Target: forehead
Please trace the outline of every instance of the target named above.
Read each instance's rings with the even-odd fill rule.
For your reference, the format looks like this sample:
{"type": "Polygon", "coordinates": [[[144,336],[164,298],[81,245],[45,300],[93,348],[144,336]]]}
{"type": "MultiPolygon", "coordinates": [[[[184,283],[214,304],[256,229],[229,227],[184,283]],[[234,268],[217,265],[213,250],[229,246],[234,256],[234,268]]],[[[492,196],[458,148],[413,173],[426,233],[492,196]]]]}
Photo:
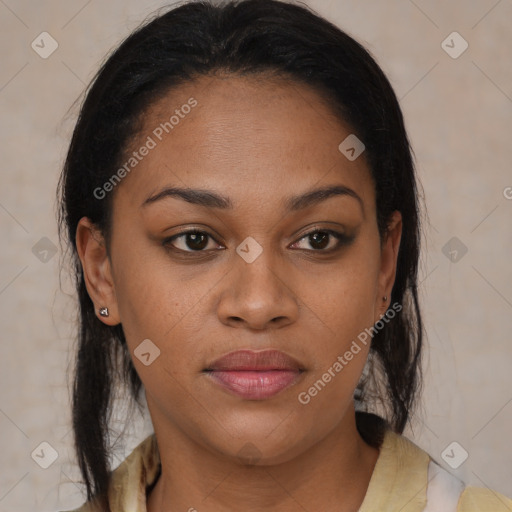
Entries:
{"type": "Polygon", "coordinates": [[[340,144],[352,133],[350,127],[334,114],[335,108],[322,94],[307,86],[277,77],[222,75],[218,76],[203,76],[174,88],[150,107],[144,114],[142,129],[130,144],[125,159],[138,152],[136,165],[128,172],[116,193],[133,205],[141,205],[146,198],[165,186],[189,187],[215,190],[232,198],[235,208],[249,201],[262,203],[282,202],[282,198],[298,194],[314,186],[341,184],[356,190],[370,209],[374,198],[373,183],[363,154],[352,162],[339,150],[340,144]],[[143,146],[151,148],[142,152],[143,146]]]}

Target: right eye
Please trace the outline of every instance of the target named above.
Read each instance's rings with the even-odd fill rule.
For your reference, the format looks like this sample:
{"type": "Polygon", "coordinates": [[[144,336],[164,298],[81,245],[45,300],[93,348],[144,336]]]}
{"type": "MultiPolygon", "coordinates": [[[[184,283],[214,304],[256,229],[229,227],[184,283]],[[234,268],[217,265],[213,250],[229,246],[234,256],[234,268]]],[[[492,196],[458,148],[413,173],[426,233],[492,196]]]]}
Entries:
{"type": "Polygon", "coordinates": [[[204,231],[194,230],[189,230],[165,239],[162,244],[168,249],[184,252],[205,252],[205,250],[208,246],[208,239],[214,240],[210,234],[204,231]],[[178,240],[178,244],[174,243],[178,240]]]}

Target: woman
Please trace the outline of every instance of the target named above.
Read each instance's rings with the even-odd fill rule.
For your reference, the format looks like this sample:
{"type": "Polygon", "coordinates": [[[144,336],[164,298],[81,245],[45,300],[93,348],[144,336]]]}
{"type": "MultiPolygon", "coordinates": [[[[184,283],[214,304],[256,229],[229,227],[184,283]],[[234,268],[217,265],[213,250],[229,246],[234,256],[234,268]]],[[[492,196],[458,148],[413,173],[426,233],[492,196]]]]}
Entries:
{"type": "Polygon", "coordinates": [[[512,510],[512,500],[490,490],[467,487],[432,461],[428,454],[401,435],[413,412],[421,386],[420,362],[423,329],[416,291],[420,233],[418,194],[412,157],[399,105],[389,82],[367,51],[345,33],[304,7],[273,0],[249,0],[217,6],[192,1],[159,16],[132,34],[105,62],[88,90],[71,142],[60,183],[62,235],[69,238],[75,265],[81,322],[73,399],[73,424],[77,457],[87,490],[87,502],[79,510],[120,512],[341,510],[345,511],[512,510]],[[126,384],[138,405],[143,388],[154,431],[111,474],[108,414],[119,382],[126,384]]]}

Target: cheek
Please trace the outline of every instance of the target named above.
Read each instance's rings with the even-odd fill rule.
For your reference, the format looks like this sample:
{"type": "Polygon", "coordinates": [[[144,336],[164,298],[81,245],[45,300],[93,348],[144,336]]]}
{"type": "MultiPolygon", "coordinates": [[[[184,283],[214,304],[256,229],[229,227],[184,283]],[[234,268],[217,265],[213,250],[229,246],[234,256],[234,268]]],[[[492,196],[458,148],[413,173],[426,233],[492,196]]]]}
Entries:
{"type": "Polygon", "coordinates": [[[191,365],[198,358],[202,348],[190,340],[202,340],[200,331],[205,323],[205,318],[201,316],[212,295],[209,291],[222,275],[214,271],[202,274],[201,279],[191,280],[190,272],[182,271],[169,263],[164,250],[142,243],[139,248],[134,242],[129,248],[120,244],[116,252],[119,256],[113,264],[115,269],[115,287],[121,323],[134,364],[143,379],[145,367],[134,357],[134,351],[144,340],[149,339],[160,351],[158,363],[173,373],[191,365]]]}
{"type": "Polygon", "coordinates": [[[313,313],[312,318],[322,333],[322,343],[317,349],[332,358],[335,353],[343,353],[353,340],[362,332],[373,325],[374,317],[374,304],[377,287],[378,269],[378,262],[370,247],[364,247],[339,263],[332,265],[328,272],[324,271],[305,275],[302,279],[302,285],[297,297],[304,302],[306,309],[313,313]]]}
{"type": "Polygon", "coordinates": [[[354,274],[340,272],[338,276],[342,283],[331,282],[323,287],[322,301],[315,309],[321,313],[313,317],[320,328],[311,349],[311,355],[314,362],[309,376],[298,391],[297,401],[307,408],[308,414],[314,417],[321,416],[326,425],[334,425],[352,401],[354,390],[360,378],[368,356],[371,342],[370,328],[373,324],[373,315],[374,283],[372,279],[354,274]]]}
{"type": "Polygon", "coordinates": [[[130,244],[121,239],[113,252],[117,256],[113,259],[114,277],[114,282],[121,323],[131,352],[143,339],[152,339],[158,346],[163,332],[172,328],[178,321],[186,307],[186,303],[180,293],[183,289],[165,266],[165,262],[160,260],[154,248],[150,248],[141,242],[137,243],[133,238],[130,244]]]}

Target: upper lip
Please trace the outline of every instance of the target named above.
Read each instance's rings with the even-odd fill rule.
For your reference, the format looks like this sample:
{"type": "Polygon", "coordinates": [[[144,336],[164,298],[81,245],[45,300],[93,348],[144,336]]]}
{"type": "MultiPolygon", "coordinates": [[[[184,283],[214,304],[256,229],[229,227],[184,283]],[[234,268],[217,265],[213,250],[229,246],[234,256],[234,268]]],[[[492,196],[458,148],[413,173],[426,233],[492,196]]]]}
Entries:
{"type": "Polygon", "coordinates": [[[213,370],[218,371],[224,370],[237,371],[254,371],[277,370],[300,371],[305,370],[297,360],[285,353],[278,350],[269,350],[255,351],[248,349],[244,349],[231,352],[217,359],[208,365],[205,371],[213,370]]]}

